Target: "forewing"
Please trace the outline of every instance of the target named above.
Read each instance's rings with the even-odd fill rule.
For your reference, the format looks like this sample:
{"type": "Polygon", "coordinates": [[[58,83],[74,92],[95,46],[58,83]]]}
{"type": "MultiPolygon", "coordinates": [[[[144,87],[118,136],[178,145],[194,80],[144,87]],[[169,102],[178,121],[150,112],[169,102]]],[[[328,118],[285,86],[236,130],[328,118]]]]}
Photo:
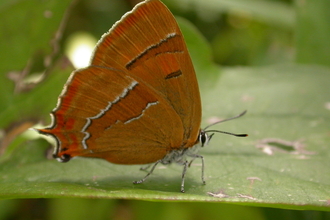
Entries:
{"type": "Polygon", "coordinates": [[[103,36],[95,50],[92,65],[111,67],[122,70],[138,81],[143,82],[166,100],[170,104],[181,119],[183,125],[184,133],[183,139],[185,143],[178,147],[190,147],[196,142],[200,127],[201,119],[201,104],[199,90],[197,81],[193,66],[182,34],[174,17],[165,5],[157,0],[151,0],[136,6],[133,11],[128,13],[118,22],[103,36]]]}

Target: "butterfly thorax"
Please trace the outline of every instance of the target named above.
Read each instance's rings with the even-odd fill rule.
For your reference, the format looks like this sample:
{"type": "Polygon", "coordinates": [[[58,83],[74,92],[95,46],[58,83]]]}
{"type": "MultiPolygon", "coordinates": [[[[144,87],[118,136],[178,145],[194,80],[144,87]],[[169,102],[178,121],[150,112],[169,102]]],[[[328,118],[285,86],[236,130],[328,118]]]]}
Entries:
{"type": "Polygon", "coordinates": [[[193,158],[193,159],[197,157],[201,157],[198,153],[201,148],[208,144],[209,139],[210,141],[211,136],[209,136],[202,130],[201,129],[198,137],[198,141],[197,139],[196,144],[189,148],[178,149],[170,151],[164,158],[160,160],[161,163],[165,165],[173,163],[183,164],[187,161],[187,157],[193,158]]]}

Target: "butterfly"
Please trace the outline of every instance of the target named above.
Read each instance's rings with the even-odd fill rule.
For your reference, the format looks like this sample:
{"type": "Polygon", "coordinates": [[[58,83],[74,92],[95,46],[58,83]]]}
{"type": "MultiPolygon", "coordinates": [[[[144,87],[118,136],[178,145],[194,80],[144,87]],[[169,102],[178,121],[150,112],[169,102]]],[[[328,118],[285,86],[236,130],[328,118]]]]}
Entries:
{"type": "MultiPolygon", "coordinates": [[[[101,158],[115,164],[153,164],[147,175],[142,179],[133,183],[142,183],[150,175],[158,164],[164,164],[177,163],[183,165],[181,185],[181,192],[184,192],[184,178],[188,167],[193,160],[199,157],[202,161],[202,180],[204,184],[204,158],[197,153],[199,147],[206,145],[212,136],[207,134],[215,130],[200,129],[201,121],[201,102],[198,84],[193,65],[186,46],[183,35],[174,17],[167,7],[160,0],[147,0],[136,5],[132,11],[127,13],[106,33],[102,37],[96,46],[88,67],[74,71],[68,80],[59,98],[56,108],[51,112],[52,123],[49,127],[42,129],[37,129],[39,133],[52,136],[57,141],[53,156],[61,162],[66,162],[75,156],[101,158]]],[[[232,134],[236,136],[247,136],[244,134],[232,134]]]]}

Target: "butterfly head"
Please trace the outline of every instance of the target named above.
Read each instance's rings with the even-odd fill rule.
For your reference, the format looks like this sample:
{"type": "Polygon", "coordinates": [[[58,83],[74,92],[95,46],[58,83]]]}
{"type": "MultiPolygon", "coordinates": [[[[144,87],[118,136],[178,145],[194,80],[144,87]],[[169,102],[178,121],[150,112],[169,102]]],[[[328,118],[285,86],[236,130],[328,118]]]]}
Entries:
{"type": "Polygon", "coordinates": [[[208,145],[209,142],[214,134],[215,133],[213,133],[209,135],[205,130],[201,130],[199,136],[199,142],[201,146],[202,147],[203,147],[207,145],[208,145]]]}
{"type": "Polygon", "coordinates": [[[240,114],[236,116],[229,118],[213,123],[209,125],[203,129],[201,129],[199,135],[198,140],[200,144],[201,147],[203,147],[208,144],[214,134],[214,132],[227,134],[239,137],[245,137],[249,135],[245,134],[237,134],[229,132],[222,131],[216,130],[206,130],[210,127],[216,124],[230,120],[238,118],[242,116],[247,112],[245,111],[240,114]],[[207,133],[211,133],[210,135],[207,133]]]}

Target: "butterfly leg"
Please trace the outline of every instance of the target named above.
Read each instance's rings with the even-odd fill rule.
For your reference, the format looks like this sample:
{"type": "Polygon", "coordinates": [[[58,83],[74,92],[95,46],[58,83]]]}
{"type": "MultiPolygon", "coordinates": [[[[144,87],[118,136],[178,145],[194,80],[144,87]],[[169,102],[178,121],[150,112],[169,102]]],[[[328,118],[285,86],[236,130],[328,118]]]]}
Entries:
{"type": "MultiPolygon", "coordinates": [[[[150,174],[152,174],[155,168],[161,161],[160,159],[159,161],[155,162],[151,169],[148,173],[143,179],[135,181],[133,181],[133,184],[138,184],[143,183],[150,174]]],[[[150,165],[145,168],[146,169],[150,167],[150,166],[150,165]]]]}
{"type": "Polygon", "coordinates": [[[186,162],[183,162],[183,166],[184,166],[182,174],[181,188],[181,192],[184,193],[185,192],[184,189],[184,180],[188,165],[189,165],[188,161],[184,161],[186,162]]]}
{"type": "Polygon", "coordinates": [[[204,157],[200,155],[194,154],[192,155],[188,155],[191,157],[192,157],[194,158],[190,161],[189,166],[190,167],[192,163],[196,158],[200,158],[202,162],[202,166],[201,177],[202,182],[205,186],[206,183],[204,177],[204,157]]]}
{"type": "Polygon", "coordinates": [[[147,171],[145,170],[149,169],[152,164],[150,164],[144,167],[141,167],[140,170],[147,171]]]}
{"type": "Polygon", "coordinates": [[[204,157],[200,155],[194,154],[188,156],[193,158],[190,162],[186,161],[181,164],[184,166],[182,174],[181,191],[182,192],[184,193],[184,180],[187,169],[192,163],[196,158],[200,158],[202,162],[202,168],[201,175],[202,183],[205,184],[206,184],[204,177],[204,157]]]}
{"type": "Polygon", "coordinates": [[[202,182],[205,186],[206,183],[204,177],[204,157],[200,155],[196,155],[198,159],[199,158],[200,158],[202,162],[202,167],[201,176],[202,182]]]}
{"type": "Polygon", "coordinates": [[[195,159],[196,158],[194,158],[190,160],[188,167],[190,167],[192,163],[195,159]]]}

